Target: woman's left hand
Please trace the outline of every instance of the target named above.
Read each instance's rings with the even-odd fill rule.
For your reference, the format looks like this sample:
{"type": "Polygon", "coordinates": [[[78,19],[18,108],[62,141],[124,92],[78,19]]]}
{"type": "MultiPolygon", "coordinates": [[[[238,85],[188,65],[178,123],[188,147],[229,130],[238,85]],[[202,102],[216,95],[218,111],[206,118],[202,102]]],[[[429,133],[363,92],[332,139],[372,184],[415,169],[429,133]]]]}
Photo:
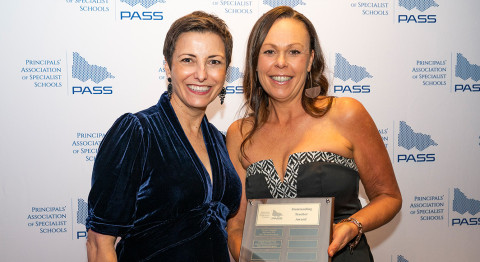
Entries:
{"type": "Polygon", "coordinates": [[[333,232],[332,241],[328,249],[328,254],[331,258],[337,252],[346,246],[352,239],[356,237],[358,233],[358,229],[356,225],[353,223],[348,222],[344,222],[342,223],[334,224],[333,228],[333,232]]]}

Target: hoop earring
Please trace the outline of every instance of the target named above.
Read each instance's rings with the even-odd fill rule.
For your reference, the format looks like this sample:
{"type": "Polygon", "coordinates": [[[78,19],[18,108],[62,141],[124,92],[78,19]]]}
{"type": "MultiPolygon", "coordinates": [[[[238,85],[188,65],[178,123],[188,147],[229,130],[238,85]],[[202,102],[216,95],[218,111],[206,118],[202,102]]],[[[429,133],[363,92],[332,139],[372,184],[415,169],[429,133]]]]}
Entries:
{"type": "Polygon", "coordinates": [[[319,95],[321,91],[321,87],[319,86],[313,86],[313,80],[311,75],[311,71],[310,71],[308,76],[310,79],[310,84],[311,82],[310,88],[305,89],[305,95],[306,97],[314,99],[315,98],[319,95]]]}
{"type": "Polygon", "coordinates": [[[167,95],[169,100],[171,100],[172,91],[173,87],[171,83],[171,79],[170,77],[167,79],[169,83],[167,87],[167,95]]]}
{"type": "Polygon", "coordinates": [[[219,96],[221,105],[223,105],[226,94],[226,89],[227,88],[223,87],[220,92],[218,96],[219,96]]]}

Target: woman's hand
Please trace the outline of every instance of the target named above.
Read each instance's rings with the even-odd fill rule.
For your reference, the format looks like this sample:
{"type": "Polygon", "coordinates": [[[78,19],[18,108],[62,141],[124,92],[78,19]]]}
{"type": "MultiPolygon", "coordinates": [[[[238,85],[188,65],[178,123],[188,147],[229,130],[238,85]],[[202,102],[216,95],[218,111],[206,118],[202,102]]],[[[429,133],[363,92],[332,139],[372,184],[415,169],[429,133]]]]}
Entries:
{"type": "Polygon", "coordinates": [[[332,241],[328,249],[328,255],[331,257],[337,252],[342,249],[354,238],[358,235],[358,227],[353,223],[348,222],[344,222],[342,223],[334,224],[333,228],[333,232],[332,241]]]}

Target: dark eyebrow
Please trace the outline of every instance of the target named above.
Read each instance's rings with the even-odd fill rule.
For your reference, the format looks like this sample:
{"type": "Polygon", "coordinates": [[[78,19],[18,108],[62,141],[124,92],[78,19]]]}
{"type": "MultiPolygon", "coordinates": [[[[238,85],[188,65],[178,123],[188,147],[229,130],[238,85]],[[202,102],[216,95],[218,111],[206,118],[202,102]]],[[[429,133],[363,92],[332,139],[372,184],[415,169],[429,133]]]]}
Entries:
{"type": "Polygon", "coordinates": [[[193,54],[190,54],[186,53],[187,54],[179,54],[178,57],[182,56],[186,56],[197,57],[193,54]]]}
{"type": "Polygon", "coordinates": [[[219,54],[220,55],[212,55],[207,58],[214,58],[219,57],[223,59],[225,59],[225,57],[224,56],[219,54]]]}
{"type": "MultiPolygon", "coordinates": [[[[223,55],[219,54],[217,55],[211,55],[207,57],[210,58],[221,57],[222,59],[226,59],[225,58],[223,55]]],[[[184,56],[196,57],[196,55],[187,53],[186,53],[184,54],[179,54],[179,56],[177,57],[184,56]]]]}
{"type": "MultiPolygon", "coordinates": [[[[265,43],[261,46],[266,45],[268,45],[274,47],[274,48],[278,48],[279,47],[275,44],[271,43],[265,43]]],[[[293,44],[289,44],[288,47],[291,47],[295,45],[299,45],[303,47],[305,46],[301,43],[291,43],[293,44]]]]}

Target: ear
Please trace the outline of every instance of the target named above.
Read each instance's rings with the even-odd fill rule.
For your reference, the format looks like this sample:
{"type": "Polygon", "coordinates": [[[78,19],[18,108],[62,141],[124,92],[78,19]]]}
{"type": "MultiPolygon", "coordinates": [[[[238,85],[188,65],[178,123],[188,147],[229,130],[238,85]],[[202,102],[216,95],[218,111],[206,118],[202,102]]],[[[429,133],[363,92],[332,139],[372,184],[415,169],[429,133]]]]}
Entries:
{"type": "Polygon", "coordinates": [[[164,59],[165,63],[164,66],[166,74],[167,77],[170,78],[171,78],[171,71],[167,61],[165,60],[164,59]]]}
{"type": "Polygon", "coordinates": [[[307,72],[310,72],[311,70],[312,65],[313,63],[314,55],[315,53],[313,49],[311,52],[311,54],[309,59],[309,63],[307,68],[307,72]]]}

